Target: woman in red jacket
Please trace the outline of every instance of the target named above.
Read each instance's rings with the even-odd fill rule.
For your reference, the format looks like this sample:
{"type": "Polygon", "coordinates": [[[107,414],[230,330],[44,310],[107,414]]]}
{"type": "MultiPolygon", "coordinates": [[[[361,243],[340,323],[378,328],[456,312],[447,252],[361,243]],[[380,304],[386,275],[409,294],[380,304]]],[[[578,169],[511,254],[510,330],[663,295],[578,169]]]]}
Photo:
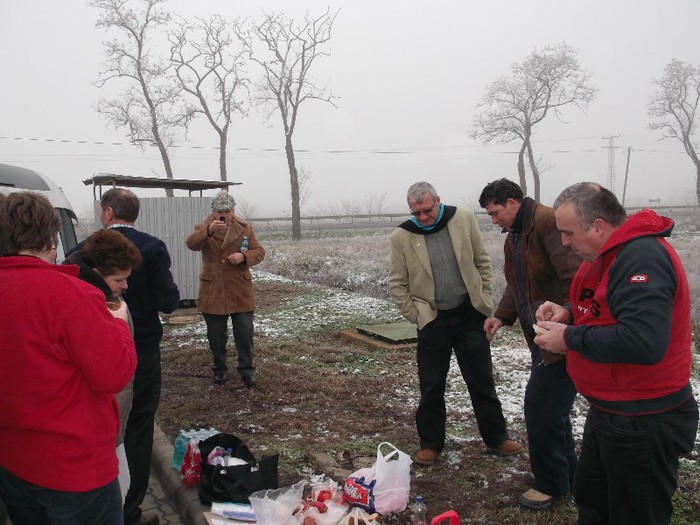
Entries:
{"type": "Polygon", "coordinates": [[[13,525],[69,524],[120,525],[124,522],[117,475],[116,440],[119,417],[115,396],[130,381],[135,369],[136,357],[124,306],[112,313],[106,308],[104,295],[94,287],[79,280],[77,266],[55,266],[55,245],[59,224],[55,211],[44,196],[28,192],[13,193],[0,202],[0,315],[4,326],[0,333],[0,465],[0,498],[5,502],[13,525]]]}
{"type": "MultiPolygon", "coordinates": [[[[61,264],[74,264],[78,266],[80,279],[94,286],[104,293],[107,306],[111,311],[125,305],[122,295],[128,287],[127,280],[133,270],[141,267],[142,257],[137,247],[123,235],[111,229],[102,229],[94,233],[83,242],[80,250],[71,253],[61,264]]],[[[119,480],[123,501],[130,486],[130,475],[124,445],[125,428],[132,405],[133,393],[133,380],[116,396],[120,415],[120,423],[117,438],[117,456],[119,460],[119,480]]],[[[133,336],[133,323],[129,312],[128,322],[133,336]]]]}

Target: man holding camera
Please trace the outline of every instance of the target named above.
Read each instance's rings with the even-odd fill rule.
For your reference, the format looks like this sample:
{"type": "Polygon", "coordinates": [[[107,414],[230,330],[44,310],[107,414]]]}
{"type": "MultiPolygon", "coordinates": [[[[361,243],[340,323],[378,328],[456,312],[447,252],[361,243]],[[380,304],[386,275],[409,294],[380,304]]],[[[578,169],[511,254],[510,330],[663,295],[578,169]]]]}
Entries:
{"type": "Polygon", "coordinates": [[[202,265],[197,307],[204,317],[207,327],[207,336],[213,357],[214,383],[224,384],[228,378],[226,345],[228,338],[227,329],[228,317],[232,319],[232,329],[238,355],[238,372],[247,388],[252,388],[256,382],[256,369],[254,365],[253,326],[253,315],[255,300],[250,268],[264,259],[265,251],[258,241],[250,224],[234,213],[235,200],[228,192],[221,190],[212,201],[212,214],[196,227],[185,242],[189,249],[202,252],[202,265]]]}

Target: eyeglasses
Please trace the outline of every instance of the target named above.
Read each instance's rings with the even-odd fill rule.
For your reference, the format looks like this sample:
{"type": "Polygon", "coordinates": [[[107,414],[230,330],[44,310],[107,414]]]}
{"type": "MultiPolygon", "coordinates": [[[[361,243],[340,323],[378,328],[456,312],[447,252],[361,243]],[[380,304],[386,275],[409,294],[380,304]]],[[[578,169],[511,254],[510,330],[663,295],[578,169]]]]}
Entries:
{"type": "Polygon", "coordinates": [[[414,210],[409,210],[409,213],[414,216],[417,217],[421,215],[427,215],[431,213],[434,209],[436,205],[434,202],[433,206],[427,209],[422,210],[418,210],[412,211],[414,210]]]}

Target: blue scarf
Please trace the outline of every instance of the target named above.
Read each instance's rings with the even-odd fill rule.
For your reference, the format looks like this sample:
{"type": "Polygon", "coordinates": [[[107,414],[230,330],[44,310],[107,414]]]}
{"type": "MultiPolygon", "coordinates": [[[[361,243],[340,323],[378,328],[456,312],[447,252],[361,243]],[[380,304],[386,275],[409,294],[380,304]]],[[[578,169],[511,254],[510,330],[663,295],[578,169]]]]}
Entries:
{"type": "Polygon", "coordinates": [[[439,214],[437,218],[434,223],[430,226],[425,226],[420,223],[415,216],[410,219],[420,230],[425,232],[429,232],[434,229],[441,220],[443,216],[445,208],[444,203],[441,203],[439,209],[439,214]]]}

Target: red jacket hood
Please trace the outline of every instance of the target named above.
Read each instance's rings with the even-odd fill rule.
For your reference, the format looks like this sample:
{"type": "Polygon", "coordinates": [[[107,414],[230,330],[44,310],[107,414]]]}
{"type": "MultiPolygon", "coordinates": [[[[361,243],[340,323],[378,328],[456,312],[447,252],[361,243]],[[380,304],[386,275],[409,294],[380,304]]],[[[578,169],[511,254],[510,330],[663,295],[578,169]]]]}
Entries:
{"type": "Polygon", "coordinates": [[[622,226],[615,230],[598,254],[599,256],[613,249],[619,245],[627,242],[633,239],[646,236],[669,237],[675,225],[672,219],[659,215],[651,209],[644,209],[628,217],[628,218],[622,226]]]}

